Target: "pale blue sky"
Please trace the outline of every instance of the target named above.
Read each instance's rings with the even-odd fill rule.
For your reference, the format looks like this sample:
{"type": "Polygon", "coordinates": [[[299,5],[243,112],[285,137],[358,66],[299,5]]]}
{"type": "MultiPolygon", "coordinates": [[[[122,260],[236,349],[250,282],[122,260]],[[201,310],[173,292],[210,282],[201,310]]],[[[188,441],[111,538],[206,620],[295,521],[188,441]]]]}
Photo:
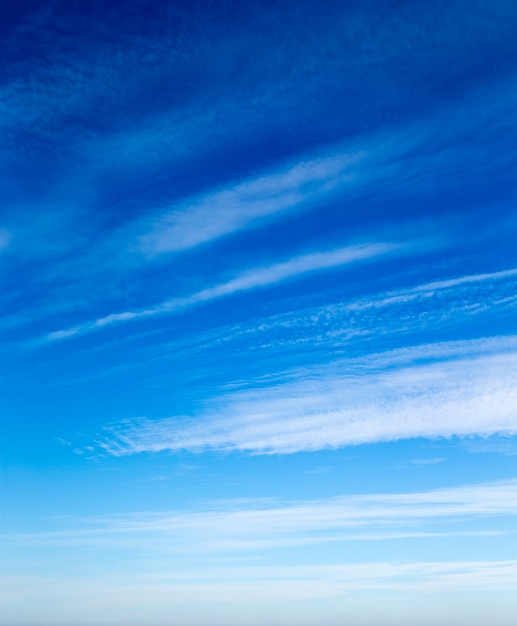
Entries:
{"type": "Polygon", "coordinates": [[[515,186],[517,159],[517,4],[503,1],[217,2],[70,2],[44,0],[6,8],[1,29],[0,126],[1,197],[0,252],[2,302],[0,370],[0,622],[1,626],[285,626],[429,626],[513,624],[517,608],[517,278],[515,186]]]}

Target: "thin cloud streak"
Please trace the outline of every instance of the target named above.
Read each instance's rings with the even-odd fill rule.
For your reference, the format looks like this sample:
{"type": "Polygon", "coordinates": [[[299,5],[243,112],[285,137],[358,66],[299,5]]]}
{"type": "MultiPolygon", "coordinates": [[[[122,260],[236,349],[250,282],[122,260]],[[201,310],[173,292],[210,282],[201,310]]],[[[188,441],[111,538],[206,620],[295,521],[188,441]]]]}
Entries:
{"type": "Polygon", "coordinates": [[[408,288],[391,291],[378,298],[358,301],[349,305],[350,309],[357,309],[381,307],[393,304],[402,304],[415,299],[424,295],[433,295],[434,292],[456,288],[478,283],[493,282],[517,276],[517,268],[511,268],[503,271],[467,275],[445,280],[426,283],[408,288]]]}
{"type": "MultiPolygon", "coordinates": [[[[292,210],[305,211],[326,203],[334,196],[342,202],[368,193],[368,184],[381,184],[387,193],[402,184],[406,190],[426,189],[433,179],[441,178],[451,167],[451,151],[435,139],[442,122],[438,122],[435,129],[414,120],[411,125],[362,133],[352,140],[327,145],[325,151],[316,154],[307,153],[296,160],[286,162],[280,167],[246,179],[242,182],[229,182],[222,187],[203,194],[179,200],[175,206],[167,209],[156,207],[149,212],[155,215],[154,219],[144,218],[131,225],[129,232],[133,233],[131,249],[151,259],[162,254],[186,250],[241,230],[259,226],[262,218],[276,219],[292,210]],[[434,150],[422,157],[423,148],[429,149],[430,144],[434,150]],[[421,176],[422,167],[426,169],[426,177],[421,176]]],[[[454,112],[454,124],[449,119],[449,126],[455,128],[458,136],[454,142],[454,157],[473,161],[471,153],[459,154],[466,125],[463,109],[461,116],[454,112]]],[[[498,103],[503,119],[513,118],[515,91],[504,83],[506,88],[498,103]]],[[[486,108],[494,104],[490,96],[483,107],[470,101],[463,103],[475,119],[486,115],[486,108]]],[[[474,160],[473,167],[479,168],[479,163],[474,160]]],[[[486,96],[478,94],[479,100],[484,100],[486,96]]]]}
{"type": "Polygon", "coordinates": [[[329,251],[309,254],[295,257],[287,261],[260,268],[249,270],[228,281],[195,293],[188,297],[171,299],[153,307],[136,311],[129,311],[107,315],[94,321],[69,329],[52,332],[48,336],[49,340],[63,339],[84,332],[104,327],[115,323],[145,318],[166,313],[170,313],[200,303],[205,302],[244,291],[276,284],[282,281],[309,273],[342,266],[351,263],[381,256],[399,250],[407,249],[410,244],[384,243],[380,242],[347,247],[329,251]]]}
{"type": "Polygon", "coordinates": [[[299,209],[302,204],[321,198],[344,183],[355,178],[351,168],[360,161],[364,154],[359,151],[354,154],[315,159],[299,163],[285,170],[247,181],[229,189],[217,191],[185,204],[156,220],[148,232],[139,238],[139,249],[148,256],[183,250],[202,244],[243,228],[259,218],[286,211],[295,208],[299,209]]]}
{"type": "Polygon", "coordinates": [[[142,513],[71,520],[73,528],[35,534],[17,534],[3,537],[9,543],[39,546],[101,545],[108,547],[121,547],[131,544],[134,549],[151,549],[170,552],[180,552],[254,550],[341,541],[370,541],[408,539],[421,537],[434,538],[481,536],[497,536],[505,532],[497,529],[470,527],[471,523],[481,519],[492,519],[517,515],[517,479],[497,482],[465,485],[420,492],[348,495],[319,500],[281,502],[260,500],[212,502],[203,510],[187,512],[142,513]],[[442,524],[454,523],[455,530],[430,531],[426,524],[437,520],[442,524]]]}

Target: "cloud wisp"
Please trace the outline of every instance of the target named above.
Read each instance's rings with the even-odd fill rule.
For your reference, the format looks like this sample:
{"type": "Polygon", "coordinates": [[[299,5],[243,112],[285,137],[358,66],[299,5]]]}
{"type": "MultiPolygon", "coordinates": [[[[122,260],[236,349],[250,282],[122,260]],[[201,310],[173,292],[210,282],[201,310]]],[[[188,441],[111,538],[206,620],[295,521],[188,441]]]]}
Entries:
{"type": "Polygon", "coordinates": [[[42,549],[46,557],[50,549],[54,561],[74,564],[67,576],[47,571],[41,578],[33,573],[20,579],[12,575],[2,580],[10,598],[23,598],[28,581],[39,591],[32,597],[36,603],[66,592],[70,616],[82,604],[90,610],[107,601],[129,597],[137,610],[156,605],[177,607],[178,601],[234,603],[236,593],[242,602],[295,601],[318,598],[341,598],[357,591],[401,593],[435,593],[450,591],[513,592],[517,576],[517,562],[513,559],[421,558],[408,560],[401,540],[424,539],[428,545],[435,541],[469,542],[476,537],[488,541],[513,536],[507,521],[517,514],[517,479],[402,493],[369,493],[312,500],[282,501],[258,499],[214,501],[187,511],[147,512],[59,520],[61,529],[46,532],[3,535],[5,547],[28,551],[30,567],[42,549]],[[352,548],[382,540],[384,553],[393,539],[398,558],[366,560],[354,558],[352,548]],[[124,554],[122,569],[114,570],[107,555],[116,563],[118,554],[124,554]],[[326,544],[332,544],[332,557],[321,548],[326,544]],[[312,548],[316,546],[320,557],[315,561],[312,548]]]}
{"type": "Polygon", "coordinates": [[[32,545],[77,546],[96,545],[122,547],[132,544],[134,548],[184,552],[255,550],[342,541],[368,541],[421,538],[496,536],[509,531],[479,525],[479,521],[517,515],[517,479],[503,481],[457,486],[420,492],[363,494],[333,497],[325,499],[288,502],[256,500],[212,502],[205,509],[183,512],[140,513],[73,520],[73,528],[34,534],[18,534],[5,537],[10,542],[32,545]],[[441,528],[435,527],[438,520],[441,528]]]}
{"type": "Polygon", "coordinates": [[[517,390],[515,383],[517,372],[517,355],[503,350],[494,353],[454,355],[455,344],[451,344],[449,353],[433,356],[428,347],[407,349],[403,362],[390,361],[390,355],[367,355],[362,362],[338,362],[322,368],[302,370],[290,375],[290,381],[257,389],[227,394],[215,398],[197,415],[190,417],[179,416],[156,420],[132,419],[110,425],[98,445],[108,454],[120,456],[142,452],[179,451],[200,452],[205,450],[242,451],[253,454],[290,453],[385,441],[423,437],[429,438],[483,436],[517,433],[517,390]],[[380,370],[374,369],[377,360],[380,370]]]}
{"type": "Polygon", "coordinates": [[[506,270],[476,274],[469,274],[445,280],[429,282],[409,288],[401,289],[386,293],[382,298],[378,298],[374,300],[358,301],[350,306],[357,309],[376,307],[380,307],[391,304],[408,302],[421,296],[431,296],[436,292],[459,288],[467,287],[472,285],[486,283],[494,283],[517,277],[517,268],[511,268],[506,270]]]}
{"type": "Polygon", "coordinates": [[[228,281],[220,283],[186,297],[171,299],[149,308],[106,315],[96,320],[69,329],[52,332],[48,336],[49,340],[61,339],[107,326],[115,323],[139,319],[176,311],[204,302],[250,290],[274,285],[282,281],[299,277],[308,273],[335,268],[359,261],[377,258],[390,253],[407,249],[409,245],[385,242],[376,242],[298,256],[282,262],[246,271],[228,281]]]}
{"type": "Polygon", "coordinates": [[[241,229],[258,219],[300,207],[304,204],[324,197],[333,190],[354,178],[354,167],[364,155],[360,151],[352,154],[302,161],[285,170],[252,179],[224,190],[216,191],[191,201],[165,214],[154,222],[147,233],[139,237],[139,249],[148,256],[188,249],[241,229]]]}

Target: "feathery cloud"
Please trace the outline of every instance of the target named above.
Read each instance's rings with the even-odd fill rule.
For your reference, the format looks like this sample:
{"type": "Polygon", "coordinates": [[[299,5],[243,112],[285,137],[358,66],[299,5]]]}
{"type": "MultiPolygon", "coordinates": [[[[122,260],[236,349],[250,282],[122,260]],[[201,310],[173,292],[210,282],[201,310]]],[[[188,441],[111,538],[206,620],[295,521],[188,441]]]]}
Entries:
{"type": "Polygon", "coordinates": [[[364,156],[359,152],[351,155],[342,155],[298,163],[284,171],[253,179],[231,188],[206,195],[193,202],[175,209],[157,220],[152,226],[149,232],[140,237],[140,247],[145,254],[150,255],[182,250],[210,241],[246,226],[251,222],[265,216],[300,207],[305,203],[323,196],[354,177],[353,166],[364,156]]]}
{"type": "Polygon", "coordinates": [[[173,312],[196,304],[213,300],[222,297],[257,288],[265,287],[312,272],[333,268],[359,261],[377,257],[408,248],[410,244],[384,243],[379,242],[341,248],[334,250],[303,255],[275,264],[246,271],[231,280],[216,285],[195,293],[187,297],[168,300],[150,308],[107,315],[92,322],[77,326],[73,328],[53,332],[48,335],[49,340],[62,339],[79,333],[101,328],[115,323],[144,318],[161,314],[173,312]]]}
{"type": "Polygon", "coordinates": [[[6,536],[9,543],[38,546],[99,545],[109,547],[132,545],[134,549],[149,549],[169,552],[246,551],[343,541],[371,541],[397,539],[484,536],[496,536],[505,532],[488,526],[479,527],[479,519],[491,520],[517,514],[517,479],[504,481],[456,486],[419,492],[361,494],[292,502],[258,499],[212,502],[202,509],[186,512],[139,513],[73,520],[73,527],[35,534],[30,533],[6,536]],[[441,528],[429,527],[431,521],[434,525],[439,519],[441,528]]]}
{"type": "Polygon", "coordinates": [[[194,417],[174,417],[157,420],[135,419],[112,424],[99,444],[107,453],[118,456],[141,452],[180,451],[198,452],[209,449],[226,451],[239,450],[254,454],[291,453],[366,443],[421,437],[482,436],[517,433],[517,355],[504,351],[492,353],[453,356],[454,343],[447,354],[432,358],[432,350],[419,348],[407,349],[403,362],[390,361],[390,355],[372,355],[353,365],[345,361],[314,370],[299,370],[288,382],[254,390],[237,392],[214,398],[205,410],[194,417]],[[379,371],[371,370],[377,358],[381,365],[379,371]]]}

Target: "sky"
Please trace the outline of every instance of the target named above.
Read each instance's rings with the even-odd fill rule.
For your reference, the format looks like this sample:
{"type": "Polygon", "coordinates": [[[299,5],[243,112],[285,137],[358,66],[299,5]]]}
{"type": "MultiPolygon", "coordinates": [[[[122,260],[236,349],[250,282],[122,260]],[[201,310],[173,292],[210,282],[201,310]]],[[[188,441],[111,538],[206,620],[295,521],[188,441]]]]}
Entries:
{"type": "Polygon", "coordinates": [[[32,0],[2,4],[0,39],[0,626],[511,626],[517,613],[517,216],[515,200],[517,152],[517,3],[510,0],[349,0],[175,0],[167,1],[32,0]]]}

